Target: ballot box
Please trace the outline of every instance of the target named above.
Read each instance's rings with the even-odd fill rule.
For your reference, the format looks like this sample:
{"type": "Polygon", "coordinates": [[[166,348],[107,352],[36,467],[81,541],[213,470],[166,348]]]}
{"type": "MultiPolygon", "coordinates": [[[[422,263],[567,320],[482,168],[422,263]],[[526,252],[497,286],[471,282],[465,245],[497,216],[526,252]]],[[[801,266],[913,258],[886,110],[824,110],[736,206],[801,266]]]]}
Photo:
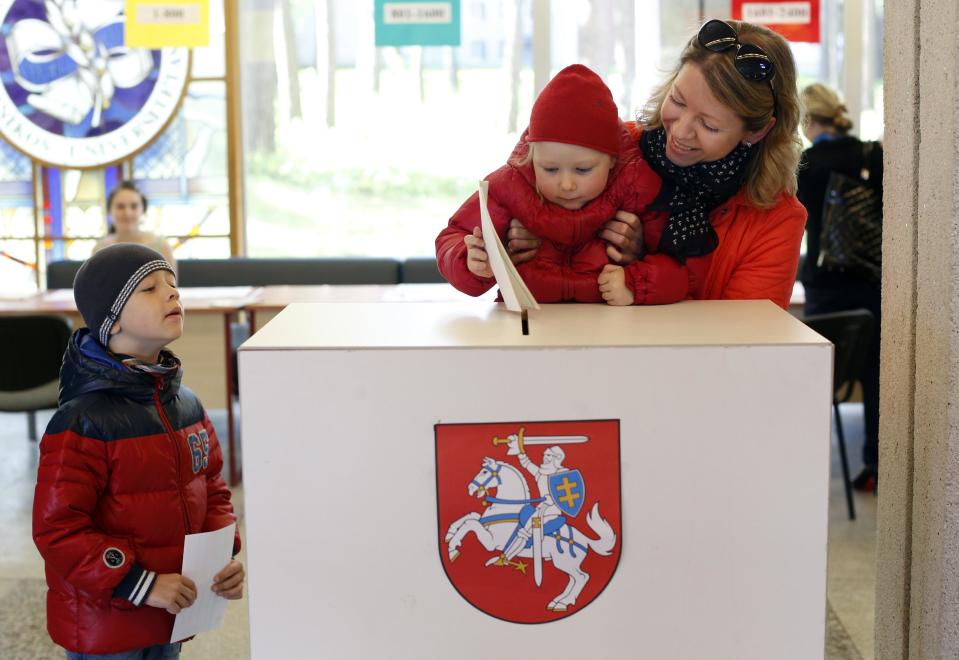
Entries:
{"type": "Polygon", "coordinates": [[[530,313],[525,335],[519,316],[492,302],[456,303],[339,303],[290,305],[241,347],[239,360],[244,463],[251,641],[253,658],[409,659],[519,657],[777,660],[823,658],[826,605],[827,498],[829,465],[832,345],[768,301],[691,301],[669,306],[616,308],[600,305],[548,305],[530,313]]]}

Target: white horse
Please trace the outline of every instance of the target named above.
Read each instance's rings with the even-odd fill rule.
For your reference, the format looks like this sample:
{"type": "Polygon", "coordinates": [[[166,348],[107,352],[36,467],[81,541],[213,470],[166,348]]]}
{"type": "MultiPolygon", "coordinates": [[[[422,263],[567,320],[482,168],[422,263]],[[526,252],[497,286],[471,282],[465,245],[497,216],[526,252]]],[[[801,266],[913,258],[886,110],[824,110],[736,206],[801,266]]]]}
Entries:
{"type": "MultiPolygon", "coordinates": [[[[487,457],[483,461],[481,470],[468,485],[468,494],[491,504],[481,513],[472,511],[451,523],[444,540],[448,547],[448,555],[452,563],[459,555],[459,548],[465,536],[472,532],[487,551],[503,551],[519,522],[520,509],[532,502],[525,476],[513,466],[487,457]],[[496,488],[495,496],[488,493],[496,488]]],[[[586,522],[599,538],[593,539],[568,523],[543,539],[542,561],[551,561],[556,568],[570,576],[565,590],[549,602],[547,609],[553,611],[565,611],[574,604],[588,581],[590,576],[579,568],[590,549],[605,557],[611,554],[616,542],[616,534],[607,521],[600,516],[598,501],[586,515],[586,522]]],[[[527,565],[520,561],[505,562],[501,554],[495,565],[511,566],[525,574],[527,565]]],[[[532,557],[532,548],[526,548],[513,559],[532,557]]]]}

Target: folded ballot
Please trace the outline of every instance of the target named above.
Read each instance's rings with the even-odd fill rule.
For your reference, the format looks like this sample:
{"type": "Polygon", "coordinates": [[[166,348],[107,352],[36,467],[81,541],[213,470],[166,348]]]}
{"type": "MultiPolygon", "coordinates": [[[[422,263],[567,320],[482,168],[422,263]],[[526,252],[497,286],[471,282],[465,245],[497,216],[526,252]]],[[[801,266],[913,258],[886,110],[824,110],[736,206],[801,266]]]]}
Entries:
{"type": "Polygon", "coordinates": [[[539,306],[513,264],[494,226],[488,210],[488,194],[489,182],[484,180],[479,182],[479,194],[482,234],[492,271],[507,308],[512,311],[521,312],[531,309],[538,310],[539,306]]]}
{"type": "Polygon", "coordinates": [[[183,640],[198,633],[217,628],[222,624],[227,606],[229,601],[212,591],[213,577],[229,563],[233,546],[236,522],[219,530],[185,535],[184,550],[181,573],[193,580],[197,589],[197,597],[193,604],[176,615],[170,643],[183,640]]]}

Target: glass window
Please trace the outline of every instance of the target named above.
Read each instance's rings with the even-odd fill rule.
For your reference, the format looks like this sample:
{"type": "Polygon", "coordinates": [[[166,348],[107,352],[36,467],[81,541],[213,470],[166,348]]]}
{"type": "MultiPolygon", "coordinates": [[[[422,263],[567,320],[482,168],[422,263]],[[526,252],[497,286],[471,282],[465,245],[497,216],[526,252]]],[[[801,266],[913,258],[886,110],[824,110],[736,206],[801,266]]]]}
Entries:
{"type": "Polygon", "coordinates": [[[244,92],[247,246],[251,256],[314,256],[369,255],[397,257],[432,254],[435,235],[460,204],[475,190],[477,181],[504,162],[524,125],[510,126],[510,70],[501,57],[512,22],[520,15],[520,76],[516,84],[517,117],[528,117],[532,94],[532,73],[530,69],[531,2],[524,1],[505,13],[498,2],[464,2],[462,47],[373,48],[373,2],[332,2],[334,16],[328,20],[322,11],[307,23],[307,41],[318,45],[296,78],[303,114],[294,117],[289,111],[290,86],[277,83],[277,67],[263,57],[272,53],[274,62],[285,61],[287,45],[280,31],[268,30],[261,12],[246,12],[240,17],[250,45],[256,44],[256,61],[245,67],[244,92]],[[330,38],[335,57],[331,68],[325,62],[330,38]],[[485,18],[477,18],[473,5],[484,6],[485,18]]]}
{"type": "MultiPolygon", "coordinates": [[[[17,239],[27,238],[32,239],[35,231],[33,209],[29,197],[26,204],[11,204],[13,197],[3,197],[4,206],[0,206],[0,236],[17,239]]],[[[4,192],[3,186],[0,186],[0,195],[4,192]]]]}
{"type": "Polygon", "coordinates": [[[174,254],[178,259],[195,257],[224,258],[230,256],[228,182],[225,114],[226,110],[225,83],[217,81],[191,82],[181,109],[158,140],[133,160],[133,175],[137,185],[149,199],[147,227],[170,239],[174,247],[174,254]]]}
{"type": "MultiPolygon", "coordinates": [[[[460,47],[374,48],[373,1],[317,3],[290,1],[241,11],[244,55],[244,92],[247,246],[251,256],[294,256],[378,255],[400,257],[433,254],[435,236],[473,191],[478,180],[505,162],[525,127],[535,95],[533,0],[471,0],[463,3],[460,47]],[[287,12],[297,20],[295,30],[281,29],[287,12]],[[295,76],[288,73],[292,52],[300,66],[295,76]]],[[[729,0],[678,0],[658,3],[582,0],[550,3],[550,74],[575,61],[589,65],[607,80],[624,118],[633,118],[705,16],[727,18],[730,11],[729,0]]]]}
{"type": "Polygon", "coordinates": [[[149,205],[142,228],[171,237],[177,257],[225,257],[230,255],[229,183],[227,165],[225,54],[226,30],[223,2],[211,2],[210,7],[211,45],[191,52],[191,77],[182,106],[158,138],[144,151],[120,165],[85,171],[33,165],[31,160],[0,141],[0,294],[23,294],[36,290],[40,273],[51,260],[88,258],[97,239],[109,231],[105,205],[106,191],[123,178],[133,178],[149,199],[149,205]]]}
{"type": "Polygon", "coordinates": [[[15,296],[34,292],[37,288],[36,266],[37,258],[35,238],[36,233],[33,197],[33,164],[28,158],[0,139],[0,296],[15,296]]]}
{"type": "Polygon", "coordinates": [[[225,21],[222,2],[209,2],[210,36],[209,46],[202,48],[193,49],[192,53],[191,74],[192,78],[224,78],[226,74],[225,67],[225,44],[226,36],[225,21]]]}
{"type": "Polygon", "coordinates": [[[87,258],[91,252],[96,239],[106,233],[104,170],[89,170],[85,171],[47,167],[40,167],[39,195],[43,201],[41,217],[41,235],[44,239],[43,243],[41,268],[51,261],[67,259],[80,260],[87,258]]]}
{"type": "MultiPolygon", "coordinates": [[[[5,141],[0,139],[0,182],[26,182],[32,180],[32,162],[28,157],[16,150],[5,141]]],[[[7,200],[8,197],[18,197],[17,191],[6,189],[0,199],[7,200]]]]}
{"type": "Polygon", "coordinates": [[[8,238],[0,239],[0,297],[16,297],[35,292],[37,288],[36,253],[36,243],[32,237],[28,239],[16,239],[8,238]]]}

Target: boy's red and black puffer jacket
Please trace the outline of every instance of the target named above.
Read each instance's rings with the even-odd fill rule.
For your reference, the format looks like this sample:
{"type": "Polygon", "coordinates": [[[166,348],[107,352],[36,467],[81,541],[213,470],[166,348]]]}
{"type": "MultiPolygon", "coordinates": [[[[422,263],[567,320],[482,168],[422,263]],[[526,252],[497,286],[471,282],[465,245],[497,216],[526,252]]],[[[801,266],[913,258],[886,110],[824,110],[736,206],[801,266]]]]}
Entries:
{"type": "MultiPolygon", "coordinates": [[[[181,572],[184,535],[223,528],[235,521],[229,490],[220,475],[223,460],[214,429],[197,397],[180,383],[182,371],[179,367],[162,376],[131,370],[116,360],[83,328],[71,337],[61,370],[60,405],[42,438],[33,513],[33,538],[45,562],[47,585],[47,624],[52,640],[72,652],[96,654],[115,653],[170,642],[174,616],[161,609],[144,605],[156,575],[181,572]]],[[[240,550],[237,536],[233,552],[240,550]]]]}

